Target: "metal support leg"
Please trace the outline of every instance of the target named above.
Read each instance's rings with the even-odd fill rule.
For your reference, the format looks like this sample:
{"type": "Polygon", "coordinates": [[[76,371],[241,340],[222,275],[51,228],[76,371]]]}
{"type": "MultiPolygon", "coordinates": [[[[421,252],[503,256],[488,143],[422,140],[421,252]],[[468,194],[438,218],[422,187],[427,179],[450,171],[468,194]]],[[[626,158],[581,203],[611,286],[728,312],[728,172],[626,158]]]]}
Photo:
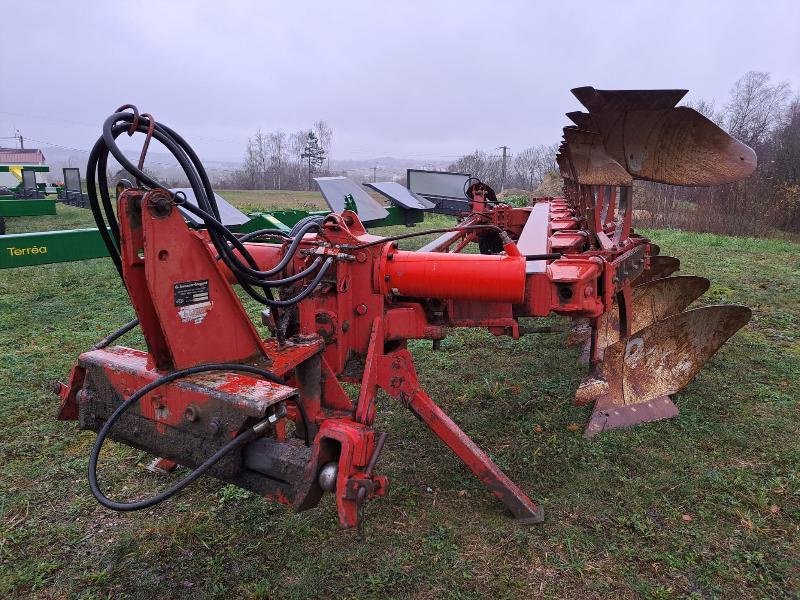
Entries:
{"type": "Polygon", "coordinates": [[[508,508],[520,524],[540,523],[544,519],[542,507],[535,504],[489,457],[430,397],[420,386],[410,354],[407,350],[400,350],[382,357],[380,385],[388,394],[398,399],[409,408],[435,433],[488,488],[490,492],[508,508]]]}

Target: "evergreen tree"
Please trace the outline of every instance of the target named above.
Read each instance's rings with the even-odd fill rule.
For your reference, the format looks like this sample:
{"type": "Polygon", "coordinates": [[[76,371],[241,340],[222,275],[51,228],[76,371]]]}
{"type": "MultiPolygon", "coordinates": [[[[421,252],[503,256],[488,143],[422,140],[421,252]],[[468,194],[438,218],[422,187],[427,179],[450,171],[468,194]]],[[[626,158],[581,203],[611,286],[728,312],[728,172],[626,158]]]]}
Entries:
{"type": "Polygon", "coordinates": [[[311,182],[313,170],[322,165],[325,159],[326,152],[320,143],[318,138],[313,131],[309,131],[307,137],[305,146],[301,158],[307,160],[308,172],[307,181],[308,189],[311,190],[311,182]]]}

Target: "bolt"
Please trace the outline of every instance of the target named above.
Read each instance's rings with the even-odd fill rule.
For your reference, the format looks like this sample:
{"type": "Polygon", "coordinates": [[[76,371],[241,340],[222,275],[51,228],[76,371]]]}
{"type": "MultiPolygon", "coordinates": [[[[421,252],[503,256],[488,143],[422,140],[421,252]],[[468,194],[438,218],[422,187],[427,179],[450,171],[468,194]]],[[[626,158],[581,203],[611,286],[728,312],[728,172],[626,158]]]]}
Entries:
{"type": "Polygon", "coordinates": [[[193,422],[197,421],[199,417],[199,411],[196,406],[190,404],[185,410],[185,417],[188,421],[193,422]]]}
{"type": "Polygon", "coordinates": [[[148,207],[153,215],[158,218],[163,218],[169,215],[172,209],[172,202],[169,196],[165,193],[151,193],[148,196],[148,207]]]}
{"type": "Polygon", "coordinates": [[[350,326],[350,324],[348,320],[346,320],[343,322],[341,327],[343,332],[347,332],[349,330],[350,326]]]}
{"type": "Polygon", "coordinates": [[[368,308],[365,303],[364,305],[363,303],[356,306],[355,312],[359,315],[364,315],[368,312],[368,308]]]}

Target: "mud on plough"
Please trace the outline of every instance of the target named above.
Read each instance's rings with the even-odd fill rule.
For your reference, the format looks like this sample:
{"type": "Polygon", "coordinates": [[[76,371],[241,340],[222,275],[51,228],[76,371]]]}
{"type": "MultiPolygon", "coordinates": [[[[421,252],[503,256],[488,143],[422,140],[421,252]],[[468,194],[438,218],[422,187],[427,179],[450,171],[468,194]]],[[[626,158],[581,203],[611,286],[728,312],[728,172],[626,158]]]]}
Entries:
{"type": "Polygon", "coordinates": [[[325,492],[334,493],[342,526],[360,525],[366,500],[386,494],[389,479],[374,472],[386,436],[373,430],[378,389],[408,408],[459,457],[521,523],[541,522],[542,510],[473,442],[421,387],[406,341],[410,339],[442,340],[453,327],[475,327],[515,338],[546,329],[522,326],[519,319],[557,314],[573,319],[568,343],[580,346],[590,374],[579,385],[574,401],[595,406],[585,434],[675,416],[678,409],[669,397],[683,388],[728,338],[749,321],[751,310],[742,306],[708,306],[686,310],[710,285],[700,276],[673,276],[680,264],[632,229],[632,185],[635,178],[675,185],[716,185],[747,177],[755,167],[755,154],[694,110],[675,106],[685,91],[603,91],[581,87],[573,91],[589,112],[569,113],[576,126],[567,127],[557,160],[564,182],[564,198],[539,198],[531,207],[517,208],[502,203],[487,184],[461,174],[414,172],[407,188],[388,182],[373,187],[408,210],[431,210],[458,215],[458,223],[416,252],[398,249],[399,240],[431,230],[384,238],[367,232],[363,221],[384,219],[387,210],[346,178],[322,178],[318,182],[334,212],[302,219],[297,224],[236,234],[222,224],[218,205],[202,165],[182,138],[147,115],[120,109],[107,120],[88,164],[88,190],[96,220],[137,314],[148,351],[109,345],[137,323],[133,322],[79,357],[67,384],[59,384],[60,418],[78,420],[81,428],[99,431],[90,459],[89,476],[91,491],[105,507],[134,511],[165,500],[205,473],[302,510],[315,506],[325,492]],[[193,473],[153,498],[131,502],[113,501],[104,494],[97,478],[97,461],[107,436],[155,454],[163,466],[195,466],[193,473]],[[167,190],[127,159],[114,142],[118,135],[138,133],[158,139],[179,159],[191,184],[191,203],[185,191],[167,190]],[[103,169],[110,153],[137,178],[139,187],[119,185],[115,211],[103,169]],[[234,284],[265,306],[262,336],[233,289],[234,284]],[[361,384],[355,398],[342,383],[361,384]],[[479,255],[460,252],[477,242],[479,255]]]}

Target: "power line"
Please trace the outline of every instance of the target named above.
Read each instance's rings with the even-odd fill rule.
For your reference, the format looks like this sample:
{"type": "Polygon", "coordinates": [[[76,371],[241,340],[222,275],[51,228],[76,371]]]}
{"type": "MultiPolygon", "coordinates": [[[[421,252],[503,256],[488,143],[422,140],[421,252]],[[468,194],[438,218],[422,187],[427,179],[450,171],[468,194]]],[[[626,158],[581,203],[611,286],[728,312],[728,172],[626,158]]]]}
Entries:
{"type": "Polygon", "coordinates": [[[502,156],[501,179],[501,184],[500,189],[502,193],[503,189],[504,191],[506,178],[507,152],[509,147],[504,145],[497,148],[502,150],[502,156]]]}
{"type": "MultiPolygon", "coordinates": [[[[89,154],[90,150],[63,145],[27,137],[25,139],[41,145],[63,149],[84,154],[89,154]]],[[[180,166],[178,162],[170,163],[166,163],[147,159],[146,164],[168,167],[180,166]]],[[[210,162],[235,162],[237,161],[205,159],[210,162]]]]}
{"type": "MultiPolygon", "coordinates": [[[[57,122],[95,129],[98,129],[98,123],[91,124],[84,122],[61,118],[41,115],[20,113],[5,111],[0,111],[0,114],[30,119],[57,122]]],[[[201,140],[222,143],[242,143],[242,139],[224,138],[218,138],[201,135],[193,135],[191,138],[201,140]]]]}

